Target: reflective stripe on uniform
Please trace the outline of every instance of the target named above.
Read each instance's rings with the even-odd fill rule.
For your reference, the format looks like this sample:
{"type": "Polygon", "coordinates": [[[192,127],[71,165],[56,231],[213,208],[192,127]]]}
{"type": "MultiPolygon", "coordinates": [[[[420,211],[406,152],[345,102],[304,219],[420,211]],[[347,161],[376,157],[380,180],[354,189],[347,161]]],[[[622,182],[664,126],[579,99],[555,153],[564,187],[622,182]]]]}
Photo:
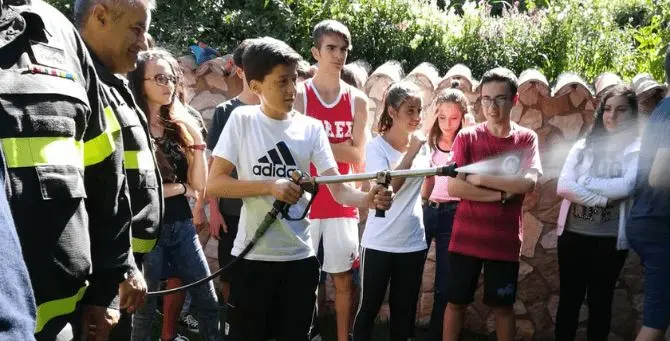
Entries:
{"type": "Polygon", "coordinates": [[[153,170],[155,169],[153,156],[150,151],[124,151],[124,163],[126,169],[134,169],[153,170]]]}
{"type": "Polygon", "coordinates": [[[151,251],[157,243],[157,239],[144,239],[134,238],[133,236],[131,243],[132,251],[138,253],[147,253],[151,251]]]}
{"type": "Polygon", "coordinates": [[[75,295],[68,297],[45,302],[41,304],[37,307],[37,313],[35,333],[39,333],[49,321],[57,317],[72,313],[75,309],[77,304],[83,296],[88,286],[82,286],[75,295]]]}
{"type": "Polygon", "coordinates": [[[7,162],[7,168],[32,167],[46,165],[67,165],[82,168],[84,164],[82,154],[83,145],[81,141],[77,141],[71,137],[23,137],[19,138],[8,138],[0,139],[7,162]]]}
{"type": "Polygon", "coordinates": [[[121,128],[116,116],[110,106],[108,106],[104,108],[104,113],[106,121],[108,126],[108,130],[112,133],[114,133],[121,130],[121,128]]]}
{"type": "Polygon", "coordinates": [[[115,132],[120,131],[120,126],[111,108],[107,107],[104,111],[108,129],[96,137],[84,143],[76,140],[72,137],[21,137],[0,139],[7,161],[7,168],[31,167],[49,165],[74,166],[80,168],[101,162],[115,151],[115,146],[112,135],[115,132]]]}
{"type": "Polygon", "coordinates": [[[84,145],[84,164],[87,166],[99,163],[104,160],[116,150],[113,134],[121,129],[116,117],[111,107],[108,106],[104,108],[104,115],[106,124],[106,128],[104,132],[90,140],[86,141],[84,145]]]}

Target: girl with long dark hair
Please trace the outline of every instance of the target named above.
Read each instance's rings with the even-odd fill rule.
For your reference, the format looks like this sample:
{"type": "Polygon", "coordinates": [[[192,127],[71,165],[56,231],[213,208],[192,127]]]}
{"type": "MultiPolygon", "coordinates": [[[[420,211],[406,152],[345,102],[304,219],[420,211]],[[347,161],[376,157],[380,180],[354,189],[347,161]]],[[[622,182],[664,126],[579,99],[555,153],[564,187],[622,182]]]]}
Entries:
{"type": "MultiPolygon", "coordinates": [[[[163,180],[163,185],[165,200],[165,213],[161,234],[156,247],[144,259],[144,272],[150,292],[159,289],[161,279],[175,277],[186,283],[190,283],[209,275],[210,271],[202,248],[198,239],[188,198],[198,199],[203,196],[207,177],[204,140],[198,124],[178,98],[179,71],[177,62],[169,53],[161,50],[151,50],[139,54],[137,69],[129,74],[130,83],[136,100],[147,116],[151,133],[157,146],[155,153],[163,180]]],[[[198,311],[200,334],[204,340],[220,340],[218,303],[212,281],[189,289],[198,311]]],[[[135,314],[132,341],[147,341],[151,336],[151,326],[156,306],[156,298],[149,297],[145,306],[135,314]]],[[[184,340],[175,331],[164,328],[162,334],[162,340],[184,340]]],[[[185,294],[179,294],[180,304],[174,304],[174,309],[164,307],[165,311],[175,315],[179,313],[185,294]]]]}
{"type": "Polygon", "coordinates": [[[611,309],[616,282],[628,254],[628,247],[625,234],[625,223],[632,199],[635,184],[640,146],[637,121],[638,109],[635,93],[627,86],[616,85],[606,91],[595,113],[593,127],[586,137],[575,144],[569,154],[560,175],[557,188],[558,195],[564,198],[559,215],[558,226],[558,256],[560,276],[560,298],[556,320],[555,335],[557,341],[574,340],[582,303],[586,295],[589,312],[587,340],[592,341],[608,340],[611,320],[611,309]]]}

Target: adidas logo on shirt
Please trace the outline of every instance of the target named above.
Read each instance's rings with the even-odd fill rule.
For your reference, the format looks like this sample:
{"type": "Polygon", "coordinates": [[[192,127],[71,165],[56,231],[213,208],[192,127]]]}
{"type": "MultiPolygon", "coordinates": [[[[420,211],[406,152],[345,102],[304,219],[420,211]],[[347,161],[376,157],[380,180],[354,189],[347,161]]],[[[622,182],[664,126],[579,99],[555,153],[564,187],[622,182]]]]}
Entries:
{"type": "Polygon", "coordinates": [[[285,142],[282,141],[276,144],[276,148],[269,150],[266,155],[258,159],[258,164],[253,166],[253,174],[257,176],[278,177],[290,177],[292,172],[299,169],[292,155],[285,142]]]}

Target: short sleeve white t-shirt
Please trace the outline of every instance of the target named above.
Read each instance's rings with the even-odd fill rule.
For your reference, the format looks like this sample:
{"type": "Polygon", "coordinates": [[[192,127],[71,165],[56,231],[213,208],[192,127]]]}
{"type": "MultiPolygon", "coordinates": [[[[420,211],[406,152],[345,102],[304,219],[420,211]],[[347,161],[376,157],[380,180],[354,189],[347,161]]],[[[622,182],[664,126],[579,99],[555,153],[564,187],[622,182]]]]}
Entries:
{"type": "MultiPolygon", "coordinates": [[[[261,110],[259,105],[239,107],[233,111],[213,151],[214,156],[225,159],[235,165],[239,180],[252,181],[265,180],[288,177],[293,170],[299,170],[309,175],[310,163],[314,164],[319,173],[337,166],[326,134],[321,123],[317,120],[293,111],[286,120],[278,120],[268,117],[261,110]]],[[[245,258],[250,260],[271,261],[288,261],[304,259],[314,255],[307,219],[299,221],[289,221],[279,218],[269,229],[245,258]]],[[[239,228],[231,254],[237,257],[254,235],[275,200],[272,196],[244,197],[240,218],[239,228]]],[[[300,217],[308,202],[306,194],[299,202],[289,208],[290,217],[300,217]]]]}
{"type": "MultiPolygon", "coordinates": [[[[420,192],[424,181],[424,177],[408,177],[398,192],[395,194],[391,208],[387,211],[384,218],[376,217],[375,210],[370,210],[361,242],[362,247],[381,251],[401,253],[414,252],[427,249],[420,192]]],[[[405,154],[395,149],[385,141],[382,136],[377,136],[370,141],[366,148],[366,172],[377,172],[383,170],[392,170],[399,164],[405,154]]],[[[414,159],[411,169],[430,167],[430,151],[425,145],[414,159]]]]}

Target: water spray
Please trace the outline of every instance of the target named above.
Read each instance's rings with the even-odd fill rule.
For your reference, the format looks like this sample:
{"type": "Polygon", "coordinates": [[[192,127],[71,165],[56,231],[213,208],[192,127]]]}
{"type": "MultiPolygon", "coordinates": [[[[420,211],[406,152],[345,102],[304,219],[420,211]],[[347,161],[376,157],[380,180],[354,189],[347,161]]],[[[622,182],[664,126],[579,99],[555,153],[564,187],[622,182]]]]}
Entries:
{"type": "Polygon", "coordinates": [[[455,168],[454,171],[457,173],[478,174],[483,175],[517,175],[521,166],[521,161],[520,152],[514,152],[512,153],[507,153],[497,157],[477,162],[464,166],[455,168]]]}

